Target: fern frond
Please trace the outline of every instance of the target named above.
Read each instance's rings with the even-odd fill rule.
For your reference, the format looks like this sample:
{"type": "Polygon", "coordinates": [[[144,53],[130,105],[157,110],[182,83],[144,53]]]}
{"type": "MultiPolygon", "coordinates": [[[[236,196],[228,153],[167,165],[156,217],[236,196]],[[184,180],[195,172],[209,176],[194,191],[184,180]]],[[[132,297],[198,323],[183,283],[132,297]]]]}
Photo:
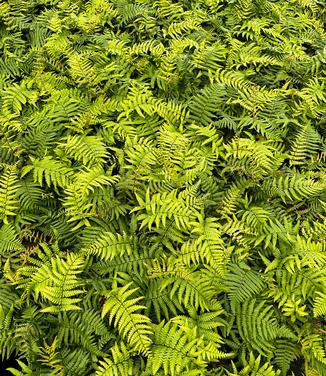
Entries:
{"type": "Polygon", "coordinates": [[[319,134],[310,123],[308,123],[300,128],[298,131],[293,143],[290,154],[290,161],[291,165],[301,165],[305,163],[308,158],[310,158],[318,152],[320,148],[321,144],[321,139],[319,134]]]}
{"type": "Polygon", "coordinates": [[[323,193],[325,189],[325,183],[316,181],[314,179],[308,178],[306,176],[294,173],[293,175],[280,176],[279,178],[267,179],[262,185],[263,190],[273,197],[278,196],[282,199],[285,203],[289,201],[300,200],[314,196],[317,196],[323,193]]]}
{"type": "Polygon", "coordinates": [[[15,346],[15,342],[14,331],[12,330],[13,320],[13,315],[14,307],[13,305],[6,311],[0,303],[0,347],[1,359],[3,360],[10,357],[10,356],[14,350],[15,346]]]}
{"type": "Polygon", "coordinates": [[[114,336],[110,334],[108,329],[103,322],[99,311],[82,307],[82,310],[61,313],[58,319],[59,325],[59,329],[57,335],[58,345],[70,346],[74,344],[77,346],[81,346],[89,353],[98,356],[103,354],[102,347],[114,336]]]}
{"type": "Polygon", "coordinates": [[[270,144],[266,142],[258,142],[248,139],[240,138],[238,139],[233,139],[232,143],[225,145],[226,152],[225,156],[226,164],[224,171],[232,171],[230,172],[238,171],[242,174],[245,174],[254,178],[270,174],[276,167],[278,162],[275,156],[276,149],[270,144]]]}
{"type": "Polygon", "coordinates": [[[192,232],[197,234],[198,238],[194,241],[190,241],[183,244],[181,248],[181,252],[178,252],[179,257],[189,265],[193,262],[197,262],[201,260],[209,265],[216,270],[221,277],[225,273],[225,269],[228,257],[222,240],[220,231],[215,219],[213,218],[200,218],[199,223],[195,222],[192,232]]]}
{"type": "Polygon", "coordinates": [[[100,361],[100,365],[98,369],[95,374],[95,376],[129,376],[133,374],[133,362],[131,358],[130,353],[124,343],[120,342],[119,344],[116,343],[111,349],[112,355],[112,359],[108,358],[104,358],[104,361],[100,361]]]}
{"type": "Polygon", "coordinates": [[[241,308],[236,310],[237,322],[240,336],[254,349],[258,351],[262,355],[267,356],[272,354],[274,350],[273,341],[278,335],[278,326],[277,321],[271,306],[264,303],[266,302],[258,302],[254,299],[250,300],[246,300],[241,306],[241,308]]]}
{"type": "Polygon", "coordinates": [[[249,359],[250,360],[244,362],[244,366],[241,371],[237,371],[237,369],[234,365],[234,372],[227,372],[227,376],[235,376],[239,375],[244,376],[254,375],[269,376],[279,376],[281,371],[279,370],[275,370],[273,366],[272,366],[267,362],[263,364],[261,364],[262,360],[262,358],[260,354],[256,359],[252,352],[250,352],[249,359]]]}
{"type": "Polygon", "coordinates": [[[17,175],[15,167],[11,167],[6,170],[2,175],[0,179],[0,219],[6,224],[8,224],[8,216],[15,216],[19,205],[17,192],[20,185],[19,184],[17,175]]]}
{"type": "Polygon", "coordinates": [[[102,318],[109,314],[109,323],[111,324],[114,319],[114,324],[118,329],[121,336],[127,340],[129,344],[133,346],[134,349],[140,353],[147,355],[150,353],[151,340],[150,336],[152,332],[150,324],[150,319],[146,316],[137,312],[147,307],[137,304],[142,298],[140,297],[128,299],[137,289],[130,289],[131,283],[130,283],[125,286],[120,288],[115,288],[106,294],[106,301],[102,310],[102,318]]]}
{"type": "Polygon", "coordinates": [[[228,292],[228,296],[230,300],[233,311],[239,304],[244,302],[248,299],[253,297],[264,289],[265,284],[259,274],[248,267],[243,265],[230,264],[228,273],[224,276],[224,282],[228,292]]]}
{"type": "Polygon", "coordinates": [[[9,257],[11,255],[13,256],[15,252],[19,252],[24,251],[24,248],[20,239],[19,238],[17,233],[14,227],[11,223],[7,223],[9,224],[4,224],[0,229],[0,255],[4,257],[7,253],[9,257]]]}
{"type": "Polygon", "coordinates": [[[173,219],[179,229],[189,229],[191,226],[191,222],[194,220],[197,213],[196,209],[189,207],[186,203],[180,196],[178,198],[176,191],[166,192],[162,194],[157,193],[151,196],[149,190],[147,190],[145,200],[137,195],[139,206],[137,206],[130,212],[145,210],[147,213],[137,214],[137,220],[141,221],[141,228],[147,225],[150,230],[154,223],[158,228],[161,222],[164,227],[166,226],[167,219],[173,219]]]}
{"type": "MultiPolygon", "coordinates": [[[[81,309],[75,304],[81,301],[80,294],[84,292],[81,288],[84,283],[76,276],[82,272],[85,266],[85,260],[83,257],[73,253],[68,253],[65,258],[57,256],[55,257],[47,257],[45,264],[36,259],[33,266],[22,266],[17,272],[19,278],[16,284],[21,288],[26,285],[28,291],[34,291],[36,298],[40,295],[53,304],[42,309],[42,312],[57,312],[81,309]]],[[[47,252],[51,252],[44,244],[43,249],[47,252]]],[[[45,256],[39,253],[42,260],[45,256]]]]}
{"type": "Polygon", "coordinates": [[[150,278],[160,278],[161,291],[168,289],[171,301],[176,293],[176,295],[180,304],[186,307],[189,305],[194,307],[197,309],[208,310],[212,302],[214,294],[214,290],[208,278],[199,271],[194,271],[189,268],[184,267],[182,264],[176,267],[170,259],[166,264],[160,265],[155,262],[149,271],[150,278]]]}
{"type": "Polygon", "coordinates": [[[121,257],[125,255],[125,254],[130,256],[133,252],[134,240],[133,238],[124,234],[115,234],[108,232],[104,232],[96,241],[96,242],[89,247],[81,251],[87,254],[94,254],[106,261],[111,260],[116,257],[121,257]]]}
{"type": "Polygon", "coordinates": [[[193,355],[197,351],[197,340],[193,337],[180,330],[177,326],[170,323],[165,324],[164,322],[156,326],[154,330],[154,335],[152,349],[152,354],[149,360],[150,361],[149,366],[152,374],[154,375],[158,374],[160,369],[163,369],[164,375],[179,376],[183,370],[191,368],[204,368],[205,362],[202,360],[197,359],[196,362],[193,355]]]}
{"type": "Polygon", "coordinates": [[[68,158],[72,158],[82,163],[87,167],[91,167],[96,164],[103,165],[108,155],[105,145],[100,137],[96,136],[81,136],[77,135],[73,136],[68,136],[67,141],[58,145],[64,149],[64,153],[68,158]]]}
{"type": "Polygon", "coordinates": [[[60,161],[56,160],[49,156],[47,156],[40,160],[36,158],[30,157],[32,164],[23,167],[22,172],[22,177],[29,173],[31,171],[33,171],[34,182],[38,183],[41,186],[43,186],[43,179],[49,188],[52,184],[56,190],[57,186],[64,188],[70,183],[73,173],[72,169],[67,166],[60,161]]]}
{"type": "Polygon", "coordinates": [[[198,94],[193,98],[189,106],[190,108],[190,119],[198,123],[203,125],[208,126],[215,120],[217,120],[217,104],[221,103],[224,99],[226,94],[225,90],[223,86],[219,84],[215,84],[210,86],[206,87],[198,94]]]}

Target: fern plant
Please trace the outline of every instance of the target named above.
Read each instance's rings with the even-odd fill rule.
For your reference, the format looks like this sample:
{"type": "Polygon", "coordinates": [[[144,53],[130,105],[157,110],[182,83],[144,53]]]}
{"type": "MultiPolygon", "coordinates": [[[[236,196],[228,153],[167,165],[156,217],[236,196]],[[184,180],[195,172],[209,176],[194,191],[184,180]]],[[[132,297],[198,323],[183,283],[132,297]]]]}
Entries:
{"type": "Polygon", "coordinates": [[[5,363],[0,368],[14,375],[93,376],[167,376],[230,375],[293,376],[297,369],[308,376],[326,376],[326,277],[325,268],[326,212],[326,86],[326,9],[324,1],[310,0],[277,1],[257,0],[88,0],[12,0],[0,2],[0,359],[5,363]]]}

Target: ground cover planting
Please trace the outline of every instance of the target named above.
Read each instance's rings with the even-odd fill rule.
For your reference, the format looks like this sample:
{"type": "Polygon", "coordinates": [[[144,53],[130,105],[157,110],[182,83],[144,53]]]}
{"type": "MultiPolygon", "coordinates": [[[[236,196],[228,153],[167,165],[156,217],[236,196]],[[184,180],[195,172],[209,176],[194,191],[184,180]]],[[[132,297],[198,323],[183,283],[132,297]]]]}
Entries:
{"type": "Polygon", "coordinates": [[[0,343],[1,375],[65,376],[297,376],[326,376],[326,73],[326,2],[313,0],[90,0],[0,0],[0,343]]]}

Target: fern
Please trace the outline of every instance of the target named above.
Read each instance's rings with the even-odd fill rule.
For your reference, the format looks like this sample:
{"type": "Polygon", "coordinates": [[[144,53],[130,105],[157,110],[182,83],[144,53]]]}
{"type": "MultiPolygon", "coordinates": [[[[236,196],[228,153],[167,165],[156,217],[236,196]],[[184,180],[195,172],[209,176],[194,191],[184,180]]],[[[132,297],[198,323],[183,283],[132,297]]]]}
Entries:
{"type": "Polygon", "coordinates": [[[131,284],[127,284],[126,286],[120,288],[116,288],[110,291],[106,296],[107,299],[102,310],[102,317],[109,313],[109,323],[111,324],[114,319],[114,324],[118,329],[120,333],[134,348],[136,350],[146,355],[150,353],[151,338],[148,336],[153,332],[150,325],[150,319],[146,316],[135,312],[147,307],[136,304],[142,298],[140,297],[128,299],[137,289],[128,289],[131,284]]]}
{"type": "Polygon", "coordinates": [[[319,151],[321,140],[319,133],[315,130],[312,125],[308,123],[302,127],[298,132],[293,142],[292,151],[291,149],[290,158],[292,165],[297,165],[304,164],[306,159],[312,156],[319,151]]]}
{"type": "Polygon", "coordinates": [[[204,361],[198,359],[195,363],[193,355],[197,351],[198,351],[196,339],[180,330],[174,325],[161,323],[160,325],[156,327],[154,332],[155,334],[153,341],[153,353],[150,359],[151,369],[151,374],[156,375],[162,367],[164,371],[164,375],[173,375],[181,374],[181,371],[192,365],[192,368],[204,367],[204,361]]]}
{"type": "Polygon", "coordinates": [[[93,136],[81,136],[83,137],[75,136],[71,137],[68,136],[66,143],[59,145],[64,148],[64,152],[65,156],[72,158],[82,163],[88,167],[90,167],[95,164],[103,165],[107,154],[105,146],[100,138],[93,136]]]}
{"type": "Polygon", "coordinates": [[[0,3],[0,255],[0,356],[3,361],[18,360],[7,372],[16,375],[118,375],[167,376],[232,375],[291,376],[300,371],[308,376],[325,376],[326,312],[325,235],[326,231],[325,120],[326,7],[324,1],[212,0],[84,0],[14,0],[0,3]]]}
{"type": "Polygon", "coordinates": [[[284,202],[298,200],[316,195],[322,194],[324,191],[324,183],[316,181],[312,179],[301,176],[299,174],[295,174],[292,176],[287,175],[286,177],[281,176],[278,179],[268,180],[263,184],[263,189],[268,191],[272,196],[279,196],[284,202]]]}
{"type": "Polygon", "coordinates": [[[115,234],[107,232],[102,235],[92,246],[84,251],[86,253],[98,255],[102,259],[107,261],[112,259],[117,256],[122,256],[125,254],[132,255],[132,246],[133,244],[132,239],[125,235],[115,234]]]}
{"type": "Polygon", "coordinates": [[[19,207],[19,203],[17,198],[17,191],[19,187],[18,180],[16,172],[14,168],[10,168],[3,173],[1,178],[0,185],[0,219],[6,224],[8,224],[8,216],[12,216],[16,215],[16,212],[19,207]]]}
{"type": "Polygon", "coordinates": [[[85,307],[81,307],[82,311],[76,311],[67,313],[63,313],[58,317],[59,330],[57,334],[57,338],[58,346],[71,346],[72,344],[81,345],[84,350],[91,354],[98,356],[103,354],[102,348],[106,345],[106,343],[114,337],[110,334],[108,329],[102,320],[99,312],[85,307]]]}
{"type": "Polygon", "coordinates": [[[261,356],[258,356],[256,359],[251,351],[249,361],[245,361],[245,363],[243,369],[239,371],[238,372],[235,366],[234,368],[234,372],[227,372],[228,376],[232,376],[241,375],[246,376],[253,375],[262,376],[264,375],[269,376],[276,376],[280,375],[280,371],[279,370],[275,370],[272,366],[267,363],[263,364],[261,364],[261,356]]]}
{"type": "Polygon", "coordinates": [[[138,215],[138,220],[142,220],[141,227],[148,226],[150,230],[154,222],[157,227],[162,222],[165,227],[167,219],[173,218],[178,228],[189,228],[191,222],[195,217],[196,213],[195,209],[191,210],[181,197],[177,197],[175,190],[173,192],[161,194],[157,194],[150,198],[150,192],[146,191],[145,201],[140,197],[137,198],[140,205],[134,208],[133,211],[146,210],[146,214],[138,215]]]}
{"type": "Polygon", "coordinates": [[[51,156],[43,158],[42,160],[35,159],[31,157],[32,164],[25,166],[22,172],[22,176],[24,176],[33,170],[33,175],[34,181],[38,183],[41,187],[43,185],[43,181],[45,181],[46,185],[49,186],[53,185],[55,188],[60,187],[66,187],[69,182],[69,175],[71,178],[72,174],[71,169],[59,161],[54,160],[51,156]]]}
{"type": "MultiPolygon", "coordinates": [[[[26,266],[21,267],[19,271],[20,280],[16,282],[20,287],[27,286],[29,291],[34,291],[37,298],[39,294],[44,298],[53,304],[42,309],[42,312],[56,312],[80,309],[76,304],[82,300],[77,296],[84,291],[81,289],[82,283],[76,276],[82,272],[85,264],[83,257],[68,252],[66,260],[64,260],[58,256],[49,258],[43,265],[37,260],[34,261],[35,266],[30,267],[26,266]]],[[[40,254],[43,259],[44,255],[40,254]]]]}
{"type": "Polygon", "coordinates": [[[119,346],[117,343],[111,350],[112,352],[112,359],[106,358],[101,362],[99,367],[95,374],[97,376],[119,376],[117,375],[125,376],[132,375],[133,369],[133,363],[128,350],[122,341],[119,346]]]}
{"type": "Polygon", "coordinates": [[[15,341],[13,334],[12,326],[13,312],[13,304],[8,311],[4,309],[2,305],[0,305],[0,327],[1,331],[0,338],[0,344],[1,356],[2,360],[5,358],[9,357],[12,353],[14,351],[15,341]]]}
{"type": "Polygon", "coordinates": [[[8,255],[15,253],[15,251],[24,251],[24,248],[12,224],[11,223],[9,224],[5,224],[1,227],[0,232],[0,255],[3,256],[7,254],[8,255]]]}
{"type": "Polygon", "coordinates": [[[227,289],[229,298],[231,302],[233,310],[238,304],[244,302],[248,299],[252,297],[262,291],[264,287],[264,282],[260,275],[257,272],[253,271],[247,266],[244,269],[244,265],[238,265],[234,264],[229,266],[229,272],[225,276],[225,285],[227,289]]]}

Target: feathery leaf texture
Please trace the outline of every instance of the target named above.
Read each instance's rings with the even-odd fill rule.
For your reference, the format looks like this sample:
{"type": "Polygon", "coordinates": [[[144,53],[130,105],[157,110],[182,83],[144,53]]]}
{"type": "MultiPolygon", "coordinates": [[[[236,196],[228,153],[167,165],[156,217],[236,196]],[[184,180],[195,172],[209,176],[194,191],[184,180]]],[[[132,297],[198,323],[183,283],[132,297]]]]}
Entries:
{"type": "Polygon", "coordinates": [[[93,376],[210,376],[292,376],[300,371],[308,376],[326,376],[326,49],[326,5],[324,0],[153,0],[9,0],[0,3],[0,359],[15,359],[8,372],[14,375],[93,376]]]}

